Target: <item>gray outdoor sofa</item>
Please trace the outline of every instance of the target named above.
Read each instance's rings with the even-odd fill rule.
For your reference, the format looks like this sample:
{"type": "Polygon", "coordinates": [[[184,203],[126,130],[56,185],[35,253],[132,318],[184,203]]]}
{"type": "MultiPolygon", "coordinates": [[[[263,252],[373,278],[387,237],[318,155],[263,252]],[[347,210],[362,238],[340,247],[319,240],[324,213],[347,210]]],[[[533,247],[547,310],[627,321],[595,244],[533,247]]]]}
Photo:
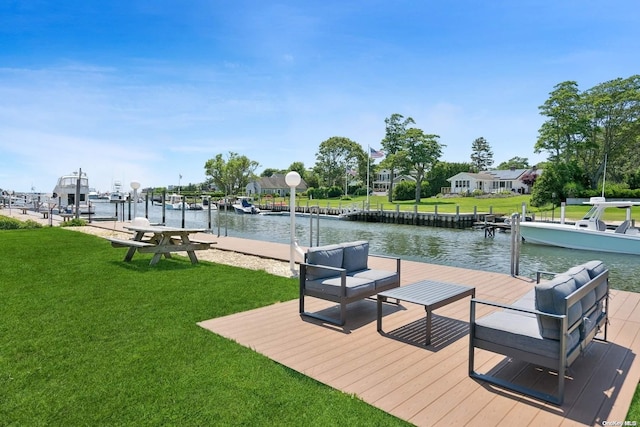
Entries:
{"type": "Polygon", "coordinates": [[[607,317],[609,286],[608,280],[609,272],[601,261],[592,261],[576,266],[561,274],[541,272],[537,275],[537,285],[511,306],[472,298],[470,316],[469,376],[475,378],[561,406],[564,398],[565,371],[582,353],[604,327],[602,340],[607,341],[607,317]],[[518,385],[491,375],[476,373],[474,369],[475,348],[486,350],[557,371],[558,384],[556,394],[549,394],[518,385]],[[476,320],[476,306],[481,304],[502,308],[476,320]],[[546,273],[554,276],[550,281],[540,283],[540,277],[546,273]]]}
{"type": "Polygon", "coordinates": [[[380,292],[400,286],[400,258],[380,255],[370,255],[395,260],[395,271],[377,270],[368,268],[369,246],[367,241],[350,242],[309,248],[305,254],[304,261],[300,265],[300,286],[299,309],[301,315],[316,318],[337,325],[344,325],[346,318],[346,304],[372,296],[380,292]],[[318,298],[335,302],[340,305],[340,316],[338,320],[316,313],[305,312],[305,296],[318,298]]]}

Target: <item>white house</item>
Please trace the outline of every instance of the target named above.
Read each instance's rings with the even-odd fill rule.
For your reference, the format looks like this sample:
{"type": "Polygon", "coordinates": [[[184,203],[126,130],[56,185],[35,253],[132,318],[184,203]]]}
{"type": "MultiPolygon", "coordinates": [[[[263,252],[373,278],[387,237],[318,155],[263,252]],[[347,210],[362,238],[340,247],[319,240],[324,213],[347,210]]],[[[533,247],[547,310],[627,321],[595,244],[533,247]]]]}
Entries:
{"type": "Polygon", "coordinates": [[[461,194],[478,190],[484,193],[497,193],[503,191],[509,191],[521,194],[529,194],[531,191],[531,187],[536,178],[543,171],[534,167],[530,169],[516,169],[483,171],[479,173],[463,172],[457,174],[447,179],[450,183],[451,187],[447,189],[443,187],[443,193],[461,194]]]}
{"type": "MultiPolygon", "coordinates": [[[[387,169],[382,169],[371,176],[371,185],[374,192],[388,192],[389,190],[391,178],[391,171],[387,169]]],[[[393,181],[394,185],[404,181],[409,181],[416,182],[415,178],[409,175],[401,175],[395,170],[393,181]]]]}

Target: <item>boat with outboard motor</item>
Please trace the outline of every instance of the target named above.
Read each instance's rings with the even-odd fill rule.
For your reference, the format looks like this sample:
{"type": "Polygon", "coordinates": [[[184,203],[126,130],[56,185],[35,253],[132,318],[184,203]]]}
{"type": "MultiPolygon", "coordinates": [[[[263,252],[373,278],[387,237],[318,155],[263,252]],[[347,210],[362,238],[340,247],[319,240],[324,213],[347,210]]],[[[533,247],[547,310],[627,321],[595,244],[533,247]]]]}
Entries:
{"type": "Polygon", "coordinates": [[[520,222],[520,234],[525,242],[575,249],[605,252],[633,254],[640,255],[640,230],[634,227],[631,217],[631,207],[640,206],[640,202],[622,201],[608,201],[603,197],[592,197],[589,201],[583,203],[593,205],[586,215],[574,224],[546,222],[528,221],[520,222]],[[605,211],[611,208],[620,208],[627,209],[626,219],[616,226],[609,227],[602,219],[605,211]]]}
{"type": "Polygon", "coordinates": [[[251,203],[251,199],[247,197],[237,197],[237,201],[234,203],[232,205],[236,213],[243,214],[258,214],[261,212],[259,208],[255,206],[251,203]]]}

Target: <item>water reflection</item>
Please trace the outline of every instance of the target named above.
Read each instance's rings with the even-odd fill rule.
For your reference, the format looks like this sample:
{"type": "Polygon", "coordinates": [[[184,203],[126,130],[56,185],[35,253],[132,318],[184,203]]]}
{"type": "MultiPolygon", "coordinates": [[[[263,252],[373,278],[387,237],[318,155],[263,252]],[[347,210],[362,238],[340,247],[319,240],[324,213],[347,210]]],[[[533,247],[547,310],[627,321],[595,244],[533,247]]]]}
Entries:
{"type": "MultiPolygon", "coordinates": [[[[510,233],[496,232],[495,238],[485,238],[483,230],[464,230],[389,224],[351,222],[332,219],[320,219],[319,245],[356,240],[370,241],[371,253],[399,256],[403,259],[510,274],[510,233]]],[[[577,264],[599,258],[610,268],[612,288],[640,292],[640,256],[600,253],[534,245],[524,243],[521,252],[520,275],[534,277],[536,270],[553,271],[563,271],[577,264]]],[[[225,235],[262,241],[289,243],[290,224],[288,215],[265,216],[261,215],[242,215],[212,211],[211,220],[212,233],[225,235]]],[[[297,216],[296,221],[296,237],[302,246],[315,245],[318,237],[315,218],[311,227],[310,218],[297,216]],[[313,227],[313,236],[309,233],[313,227]]],[[[185,212],[185,226],[208,228],[209,215],[207,210],[185,212]]],[[[166,224],[172,226],[181,226],[182,212],[166,210],[166,224]]],[[[149,207],[149,218],[151,222],[159,222],[163,219],[161,206],[149,207]]],[[[113,215],[113,206],[108,204],[96,204],[96,215],[113,215]]],[[[138,206],[138,214],[145,212],[144,207],[138,206]]]]}

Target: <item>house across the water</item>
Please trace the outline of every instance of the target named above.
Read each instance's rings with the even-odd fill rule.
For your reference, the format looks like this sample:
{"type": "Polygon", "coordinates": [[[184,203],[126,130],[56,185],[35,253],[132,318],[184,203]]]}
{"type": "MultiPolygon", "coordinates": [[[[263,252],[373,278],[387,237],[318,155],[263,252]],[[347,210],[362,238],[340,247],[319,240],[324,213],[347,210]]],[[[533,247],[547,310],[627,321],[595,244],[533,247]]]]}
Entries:
{"type": "Polygon", "coordinates": [[[535,167],[526,169],[516,169],[483,171],[478,173],[464,172],[459,173],[447,179],[450,183],[450,187],[442,188],[442,193],[447,194],[461,194],[470,193],[477,190],[483,193],[496,193],[507,191],[522,194],[530,194],[533,184],[542,171],[535,167]]]}

